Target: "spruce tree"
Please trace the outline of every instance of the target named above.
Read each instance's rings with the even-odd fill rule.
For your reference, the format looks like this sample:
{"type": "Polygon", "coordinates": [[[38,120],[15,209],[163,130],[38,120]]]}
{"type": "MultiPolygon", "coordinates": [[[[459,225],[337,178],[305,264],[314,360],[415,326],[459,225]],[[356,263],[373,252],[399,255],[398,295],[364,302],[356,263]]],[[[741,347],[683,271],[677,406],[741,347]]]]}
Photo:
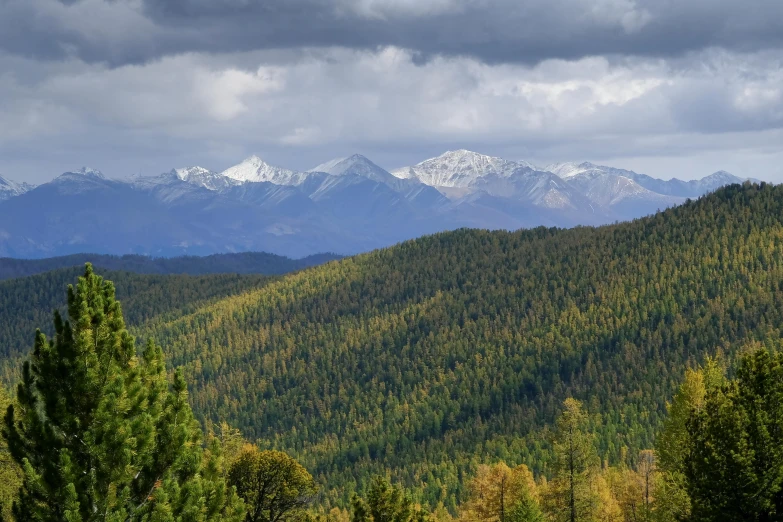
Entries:
{"type": "Polygon", "coordinates": [[[95,274],[89,263],[76,287],[68,286],[68,321],[54,312],[55,338],[49,339],[38,330],[30,360],[25,362],[17,392],[17,406],[8,406],[3,432],[12,456],[24,471],[23,483],[13,510],[17,522],[160,521],[240,521],[244,516],[242,502],[225,484],[218,444],[214,441],[206,451],[202,446],[201,431],[188,403],[186,381],[178,371],[172,384],[168,380],[161,348],[151,340],[138,358],[135,340],[126,330],[120,304],[115,298],[114,285],[95,274]]]}

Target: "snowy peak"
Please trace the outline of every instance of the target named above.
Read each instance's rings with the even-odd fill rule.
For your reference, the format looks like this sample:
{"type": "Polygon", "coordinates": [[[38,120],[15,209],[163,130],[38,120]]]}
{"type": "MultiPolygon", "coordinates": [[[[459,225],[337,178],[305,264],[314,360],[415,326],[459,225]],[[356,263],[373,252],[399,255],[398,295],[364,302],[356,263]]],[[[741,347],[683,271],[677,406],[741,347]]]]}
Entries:
{"type": "Polygon", "coordinates": [[[698,181],[703,183],[714,184],[720,183],[722,187],[722,185],[737,183],[741,183],[746,180],[744,180],[726,171],[721,170],[707,176],[698,181]]]}
{"type": "Polygon", "coordinates": [[[589,162],[575,163],[577,162],[566,162],[564,163],[559,163],[551,164],[545,167],[545,170],[553,173],[564,179],[566,179],[587,172],[600,170],[603,168],[589,162]]]}
{"type": "Polygon", "coordinates": [[[364,177],[372,177],[379,176],[384,177],[389,173],[364,156],[359,154],[355,154],[345,158],[339,158],[328,161],[319,165],[307,171],[311,173],[318,172],[324,172],[333,175],[338,175],[355,174],[364,177]]]}
{"type": "Polygon", "coordinates": [[[2,201],[25,193],[34,188],[34,186],[26,183],[18,183],[0,176],[0,201],[2,201]]]}
{"type": "Polygon", "coordinates": [[[426,160],[414,166],[397,169],[391,172],[395,176],[402,179],[417,179],[425,184],[438,187],[459,188],[465,188],[470,186],[480,179],[492,176],[508,177],[522,169],[535,169],[529,162],[515,162],[496,157],[492,157],[463,149],[453,151],[449,151],[437,157],[426,160]]]}
{"type": "Polygon", "coordinates": [[[205,168],[198,166],[193,166],[189,167],[173,169],[171,172],[179,178],[180,180],[187,181],[194,178],[200,178],[200,177],[217,175],[217,174],[205,168]]]}
{"type": "Polygon", "coordinates": [[[91,178],[105,179],[104,174],[99,170],[85,166],[76,171],[70,171],[63,174],[72,174],[79,175],[91,178]]]}
{"type": "Polygon", "coordinates": [[[89,184],[94,184],[97,182],[104,181],[107,179],[101,171],[88,167],[83,167],[75,171],[68,171],[55,178],[54,182],[66,183],[89,184]]]}
{"type": "Polygon", "coordinates": [[[325,173],[334,176],[355,176],[367,179],[388,185],[395,189],[399,189],[403,187],[404,183],[387,171],[374,163],[364,156],[359,154],[355,154],[346,158],[340,158],[329,161],[310,169],[307,173],[325,173]]]}
{"type": "Polygon", "coordinates": [[[170,174],[180,180],[201,187],[214,191],[219,191],[226,190],[234,186],[241,184],[242,182],[223,175],[199,166],[193,166],[191,167],[173,169],[170,174]]]}
{"type": "Polygon", "coordinates": [[[225,177],[241,182],[269,182],[280,185],[299,185],[307,178],[307,174],[271,165],[265,162],[259,157],[254,155],[244,160],[243,162],[224,171],[220,174],[225,177]]]}

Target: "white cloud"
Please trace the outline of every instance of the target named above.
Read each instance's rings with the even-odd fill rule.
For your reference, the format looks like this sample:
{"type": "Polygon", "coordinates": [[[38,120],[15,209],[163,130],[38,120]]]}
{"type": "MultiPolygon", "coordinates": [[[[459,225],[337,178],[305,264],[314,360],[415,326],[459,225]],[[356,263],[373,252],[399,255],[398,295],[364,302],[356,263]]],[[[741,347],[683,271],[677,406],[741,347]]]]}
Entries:
{"type": "MultiPolygon", "coordinates": [[[[123,174],[134,173],[154,158],[157,172],[182,163],[207,162],[207,167],[222,168],[250,153],[288,155],[297,161],[290,166],[303,169],[349,146],[361,151],[382,150],[387,158],[397,153],[408,158],[414,148],[438,153],[445,144],[505,151],[507,155],[569,160],[624,155],[680,154],[689,142],[704,155],[704,136],[747,131],[747,141],[736,144],[738,154],[749,154],[764,132],[783,127],[783,77],[775,55],[702,52],[676,63],[660,59],[614,59],[594,57],[572,61],[551,60],[532,66],[508,64],[490,65],[474,59],[437,57],[417,66],[409,51],[390,46],[373,52],[337,48],[284,55],[271,52],[219,55],[181,54],[145,64],[114,68],[80,63],[40,65],[0,56],[0,138],[5,141],[4,155],[42,142],[75,158],[62,168],[108,159],[123,174]]],[[[715,148],[725,154],[730,144],[714,139],[715,148]]],[[[409,161],[402,158],[389,168],[409,161]]]]}

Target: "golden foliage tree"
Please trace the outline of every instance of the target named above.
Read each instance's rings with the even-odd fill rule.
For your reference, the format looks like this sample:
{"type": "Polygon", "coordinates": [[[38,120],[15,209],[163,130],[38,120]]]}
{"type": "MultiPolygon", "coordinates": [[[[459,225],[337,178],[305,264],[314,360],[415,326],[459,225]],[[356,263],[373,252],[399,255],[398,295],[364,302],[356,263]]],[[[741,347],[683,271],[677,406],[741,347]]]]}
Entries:
{"type": "Polygon", "coordinates": [[[317,488],[310,473],[296,461],[285,453],[268,450],[263,451],[248,443],[231,465],[228,475],[228,483],[235,487],[240,497],[244,499],[247,509],[246,522],[284,522],[296,519],[304,515],[306,509],[313,501],[317,492],[317,488]]]}

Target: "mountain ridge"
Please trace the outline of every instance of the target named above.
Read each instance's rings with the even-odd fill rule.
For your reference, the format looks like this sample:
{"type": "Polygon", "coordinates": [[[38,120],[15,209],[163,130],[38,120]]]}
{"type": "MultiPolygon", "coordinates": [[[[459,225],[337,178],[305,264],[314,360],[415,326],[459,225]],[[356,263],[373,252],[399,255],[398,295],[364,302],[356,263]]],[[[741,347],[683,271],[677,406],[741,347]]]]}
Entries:
{"type": "Polygon", "coordinates": [[[542,225],[559,227],[594,226],[637,218],[681,203],[742,179],[722,171],[696,181],[661,180],[630,171],[586,163],[560,164],[541,169],[525,161],[512,161],[460,149],[390,173],[361,154],[331,160],[305,172],[274,166],[254,155],[220,172],[197,166],[176,169],[154,176],[136,176],[125,181],[106,177],[97,170],[87,168],[65,173],[39,187],[20,186],[6,182],[0,209],[0,255],[15,257],[46,257],[90,250],[108,254],[195,255],[256,250],[297,257],[328,251],[346,255],[384,247],[425,234],[465,227],[514,230],[542,225]],[[104,217],[111,214],[116,218],[112,226],[104,217]]]}

